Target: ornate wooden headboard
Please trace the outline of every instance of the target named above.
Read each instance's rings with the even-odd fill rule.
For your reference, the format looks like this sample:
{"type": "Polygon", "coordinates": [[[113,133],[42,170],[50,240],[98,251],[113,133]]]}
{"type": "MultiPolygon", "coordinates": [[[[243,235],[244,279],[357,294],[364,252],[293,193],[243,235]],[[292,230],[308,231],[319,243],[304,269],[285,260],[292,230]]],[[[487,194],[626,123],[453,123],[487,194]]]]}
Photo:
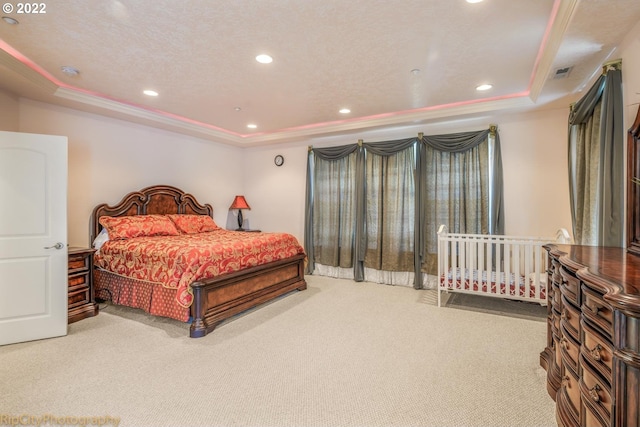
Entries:
{"type": "Polygon", "coordinates": [[[179,189],[171,186],[161,185],[144,188],[144,189],[130,193],[123,197],[119,203],[113,206],[104,203],[95,207],[92,213],[90,221],[90,245],[103,227],[99,223],[100,216],[108,216],[115,217],[135,215],[158,214],[189,214],[208,215],[213,217],[213,207],[209,204],[200,204],[193,195],[186,193],[179,189]]]}

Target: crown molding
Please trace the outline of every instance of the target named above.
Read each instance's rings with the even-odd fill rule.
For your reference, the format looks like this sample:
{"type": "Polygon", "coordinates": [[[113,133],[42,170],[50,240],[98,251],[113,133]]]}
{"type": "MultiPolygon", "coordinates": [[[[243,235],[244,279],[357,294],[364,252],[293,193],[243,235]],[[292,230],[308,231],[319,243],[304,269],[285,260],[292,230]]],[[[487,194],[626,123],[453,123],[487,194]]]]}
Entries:
{"type": "Polygon", "coordinates": [[[59,87],[59,85],[15,57],[9,52],[1,48],[3,46],[0,46],[0,65],[4,65],[9,70],[22,78],[27,82],[35,86],[39,89],[44,91],[48,94],[53,94],[59,87]]]}
{"type": "Polygon", "coordinates": [[[248,145],[290,141],[294,139],[299,139],[357,130],[396,125],[403,125],[443,118],[452,118],[506,109],[529,108],[535,105],[529,96],[524,94],[517,97],[486,101],[450,107],[445,106],[411,111],[399,114],[389,114],[382,117],[367,118],[345,122],[337,122],[323,126],[308,128],[296,128],[288,129],[278,132],[268,133],[247,137],[245,141],[248,145]]]}
{"type": "Polygon", "coordinates": [[[147,124],[158,125],[165,129],[198,137],[217,142],[221,142],[236,145],[243,145],[241,136],[209,125],[159,111],[151,110],[77,90],[63,87],[58,87],[54,95],[59,98],[87,105],[112,112],[126,119],[134,119],[138,122],[142,121],[147,124]]]}
{"type": "Polygon", "coordinates": [[[550,22],[545,34],[545,38],[540,46],[541,53],[533,73],[533,79],[530,88],[530,93],[531,99],[536,102],[548,78],[554,62],[566,32],[578,6],[579,0],[557,0],[554,4],[554,11],[555,15],[550,22]]]}

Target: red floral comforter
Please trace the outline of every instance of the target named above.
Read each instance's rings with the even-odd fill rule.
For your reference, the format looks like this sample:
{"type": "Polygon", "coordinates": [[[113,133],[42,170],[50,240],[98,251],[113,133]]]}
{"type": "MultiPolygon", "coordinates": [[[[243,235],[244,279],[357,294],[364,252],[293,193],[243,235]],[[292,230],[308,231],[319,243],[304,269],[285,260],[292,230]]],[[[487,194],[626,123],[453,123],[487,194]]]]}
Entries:
{"type": "Polygon", "coordinates": [[[160,284],[165,287],[177,289],[176,300],[182,307],[189,307],[194,299],[190,283],[202,279],[236,271],[305,253],[294,236],[284,233],[271,233],[237,232],[220,229],[211,232],[170,236],[139,237],[128,239],[107,241],[96,255],[94,261],[96,266],[113,273],[134,279],[160,284]]]}

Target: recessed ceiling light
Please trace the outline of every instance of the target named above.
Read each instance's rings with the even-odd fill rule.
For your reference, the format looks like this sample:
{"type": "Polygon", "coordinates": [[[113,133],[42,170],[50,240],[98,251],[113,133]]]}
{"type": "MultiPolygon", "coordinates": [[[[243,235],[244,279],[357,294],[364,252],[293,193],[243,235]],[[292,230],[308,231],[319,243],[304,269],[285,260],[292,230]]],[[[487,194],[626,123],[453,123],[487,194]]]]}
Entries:
{"type": "Polygon", "coordinates": [[[70,66],[61,66],[61,71],[66,75],[74,77],[79,75],[80,73],[80,71],[74,67],[70,66]]]}
{"type": "Polygon", "coordinates": [[[352,111],[351,110],[347,108],[343,108],[339,110],[339,113],[344,114],[348,114],[352,111]]]}
{"type": "Polygon", "coordinates": [[[256,56],[256,60],[261,63],[266,64],[271,63],[273,60],[274,59],[270,56],[265,54],[261,54],[261,55],[256,56]]]}
{"type": "Polygon", "coordinates": [[[235,107],[234,110],[238,112],[242,110],[241,107],[235,107]]]}
{"type": "Polygon", "coordinates": [[[413,69],[410,71],[412,75],[416,75],[420,74],[421,70],[419,69],[413,69]]]}
{"type": "Polygon", "coordinates": [[[485,91],[491,89],[493,86],[490,84],[483,84],[476,87],[476,90],[481,91],[485,91]]]}
{"type": "Polygon", "coordinates": [[[469,3],[478,3],[484,1],[482,0],[465,0],[469,3]]]}
{"type": "Polygon", "coordinates": [[[155,97],[159,95],[160,94],[156,91],[152,90],[144,90],[143,92],[145,95],[155,97]]]}
{"type": "Polygon", "coordinates": [[[18,23],[20,22],[15,19],[7,16],[3,16],[2,18],[7,24],[11,25],[15,25],[20,24],[18,23]]]}
{"type": "Polygon", "coordinates": [[[257,125],[255,124],[249,124],[248,123],[247,128],[254,129],[258,128],[257,127],[257,125]]]}

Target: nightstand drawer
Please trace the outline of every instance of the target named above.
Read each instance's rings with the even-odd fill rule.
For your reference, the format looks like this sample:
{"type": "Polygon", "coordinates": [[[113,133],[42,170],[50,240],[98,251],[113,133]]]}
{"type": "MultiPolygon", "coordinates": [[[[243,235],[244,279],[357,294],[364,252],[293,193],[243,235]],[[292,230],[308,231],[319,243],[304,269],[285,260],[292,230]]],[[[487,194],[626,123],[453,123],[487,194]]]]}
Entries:
{"type": "Polygon", "coordinates": [[[72,323],[85,318],[94,316],[98,314],[98,307],[94,300],[92,275],[94,250],[89,248],[78,248],[70,247],[68,250],[68,323],[72,323]]]}
{"type": "Polygon", "coordinates": [[[89,287],[87,286],[89,286],[90,276],[89,278],[90,272],[85,272],[87,273],[76,274],[68,277],[68,285],[70,289],[70,291],[79,286],[89,287]]]}
{"type": "Polygon", "coordinates": [[[70,275],[74,272],[81,271],[85,270],[88,271],[90,267],[90,257],[85,254],[69,254],[68,259],[68,270],[70,275]]]}
{"type": "Polygon", "coordinates": [[[68,308],[72,308],[86,304],[89,304],[91,299],[90,296],[90,290],[88,286],[84,289],[80,289],[72,292],[69,292],[68,297],[68,308]]]}

